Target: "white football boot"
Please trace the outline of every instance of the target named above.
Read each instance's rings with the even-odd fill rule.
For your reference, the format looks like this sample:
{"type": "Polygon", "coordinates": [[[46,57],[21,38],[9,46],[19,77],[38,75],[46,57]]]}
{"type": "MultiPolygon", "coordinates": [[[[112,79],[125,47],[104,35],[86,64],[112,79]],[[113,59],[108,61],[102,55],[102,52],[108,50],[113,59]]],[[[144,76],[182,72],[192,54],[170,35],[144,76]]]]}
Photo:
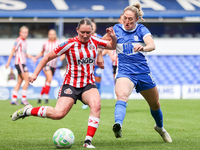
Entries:
{"type": "Polygon", "coordinates": [[[90,148],[96,148],[92,145],[90,140],[85,140],[83,146],[83,147],[90,148]]]}
{"type": "Polygon", "coordinates": [[[26,116],[27,118],[26,111],[27,109],[32,108],[33,108],[32,105],[28,104],[30,105],[27,105],[24,107],[20,109],[13,113],[12,117],[11,115],[13,121],[15,121],[21,118],[24,119],[26,116]]]}
{"type": "Polygon", "coordinates": [[[155,124],[154,128],[161,136],[165,142],[170,143],[172,142],[172,140],[168,132],[163,128],[163,129],[159,127],[156,125],[155,124]]]}

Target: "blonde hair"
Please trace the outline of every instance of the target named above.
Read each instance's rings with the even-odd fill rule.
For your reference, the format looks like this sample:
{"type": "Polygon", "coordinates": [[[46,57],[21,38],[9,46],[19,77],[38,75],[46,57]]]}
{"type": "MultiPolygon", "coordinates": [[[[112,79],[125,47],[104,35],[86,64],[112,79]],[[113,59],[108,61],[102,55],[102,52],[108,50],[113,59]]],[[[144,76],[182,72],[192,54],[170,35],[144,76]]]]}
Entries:
{"type": "Polygon", "coordinates": [[[23,29],[25,29],[29,30],[27,26],[24,26],[20,27],[20,31],[19,29],[20,33],[23,29]]]}
{"type": "Polygon", "coordinates": [[[140,17],[142,21],[145,21],[143,18],[144,13],[143,12],[141,7],[139,3],[136,3],[131,6],[127,6],[124,10],[123,13],[123,15],[125,11],[130,10],[134,12],[135,12],[136,16],[136,18],[140,17]]]}

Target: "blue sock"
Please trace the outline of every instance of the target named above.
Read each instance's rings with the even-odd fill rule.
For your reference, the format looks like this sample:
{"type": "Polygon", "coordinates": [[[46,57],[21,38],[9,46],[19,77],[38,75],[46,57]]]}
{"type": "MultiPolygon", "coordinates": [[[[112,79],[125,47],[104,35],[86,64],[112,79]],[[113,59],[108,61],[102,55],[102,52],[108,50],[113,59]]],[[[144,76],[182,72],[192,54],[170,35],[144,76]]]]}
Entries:
{"type": "Polygon", "coordinates": [[[159,127],[163,127],[163,117],[162,112],[160,108],[158,110],[154,111],[150,108],[151,114],[153,117],[155,121],[157,126],[159,127]]]}
{"type": "Polygon", "coordinates": [[[121,124],[121,126],[125,117],[126,111],[126,102],[120,100],[116,102],[115,107],[115,114],[114,112],[115,118],[115,122],[117,122],[121,124]]]}
{"type": "Polygon", "coordinates": [[[95,83],[100,94],[101,94],[101,91],[100,82],[95,82],[95,83]]]}

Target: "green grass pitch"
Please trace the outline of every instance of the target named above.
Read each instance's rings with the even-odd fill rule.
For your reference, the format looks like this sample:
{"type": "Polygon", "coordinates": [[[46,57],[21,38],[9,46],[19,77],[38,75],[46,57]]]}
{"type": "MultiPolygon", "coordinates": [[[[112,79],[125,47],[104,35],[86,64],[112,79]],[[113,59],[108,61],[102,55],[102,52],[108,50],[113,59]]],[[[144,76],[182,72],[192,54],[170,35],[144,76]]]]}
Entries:
{"type": "MultiPolygon", "coordinates": [[[[114,122],[114,110],[115,100],[102,100],[102,104],[100,124],[94,137],[92,142],[96,149],[103,150],[177,150],[193,150],[200,149],[200,100],[160,100],[164,118],[164,123],[165,127],[171,136],[173,141],[172,143],[164,143],[160,136],[153,128],[155,123],[150,113],[147,103],[143,100],[129,100],[122,131],[122,138],[116,139],[112,130],[112,126],[114,122]]],[[[89,115],[89,109],[85,110],[81,109],[82,104],[79,100],[66,117],[61,120],[52,120],[44,118],[34,117],[28,117],[23,120],[21,119],[15,122],[11,120],[10,115],[15,111],[21,108],[23,106],[14,106],[9,104],[9,101],[0,101],[0,150],[55,150],[56,148],[53,143],[52,138],[55,131],[60,128],[68,128],[74,132],[75,138],[75,142],[71,149],[85,149],[82,146],[86,133],[87,127],[87,122],[89,115]]],[[[35,107],[39,106],[36,100],[28,100],[35,107]]],[[[49,106],[55,106],[57,100],[50,100],[49,106]]]]}

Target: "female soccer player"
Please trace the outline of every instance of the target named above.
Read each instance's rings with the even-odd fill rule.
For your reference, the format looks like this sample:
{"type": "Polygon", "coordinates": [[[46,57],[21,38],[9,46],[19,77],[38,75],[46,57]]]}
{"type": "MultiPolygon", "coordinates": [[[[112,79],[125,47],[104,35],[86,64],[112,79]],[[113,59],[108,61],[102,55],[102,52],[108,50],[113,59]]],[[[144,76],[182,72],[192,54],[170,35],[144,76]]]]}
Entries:
{"type": "MultiPolygon", "coordinates": [[[[94,72],[95,82],[95,83],[100,94],[101,96],[101,81],[102,69],[95,64],[94,72]]],[[[93,27],[92,35],[93,35],[99,38],[102,38],[102,36],[96,33],[96,28],[97,30],[96,24],[94,20],[95,19],[91,19],[93,27]]],[[[82,109],[87,109],[88,107],[88,105],[83,104],[82,107],[82,109]]]]}
{"type": "Polygon", "coordinates": [[[157,88],[149,67],[148,66],[147,61],[145,57],[145,53],[153,51],[155,49],[155,45],[150,32],[145,26],[141,24],[136,24],[140,16],[143,21],[143,13],[139,3],[137,3],[132,6],[128,6],[124,9],[123,14],[123,24],[116,24],[113,28],[117,37],[117,43],[116,50],[118,54],[118,72],[116,78],[115,92],[117,96],[117,101],[115,107],[115,122],[113,126],[113,130],[117,139],[122,136],[122,125],[126,112],[126,103],[128,102],[128,98],[132,92],[132,91],[135,86],[136,91],[140,93],[145,99],[150,106],[150,110],[152,115],[155,120],[156,124],[154,128],[162,137],[165,142],[172,142],[171,138],[167,131],[164,129],[163,122],[163,117],[162,112],[160,107],[159,96],[157,88]]]}
{"type": "MultiPolygon", "coordinates": [[[[97,53],[97,47],[112,49],[116,49],[116,43],[117,39],[114,32],[112,27],[106,29],[107,34],[111,37],[112,41],[106,41],[98,38],[92,35],[92,23],[89,19],[85,18],[80,21],[78,25],[77,30],[78,36],[70,39],[60,45],[52,51],[43,57],[34,72],[29,78],[29,80],[31,83],[35,81],[39,73],[46,64],[49,61],[63,54],[65,54],[68,63],[66,67],[66,72],[64,77],[64,81],[59,91],[59,97],[55,108],[47,106],[43,106],[34,108],[30,105],[27,106],[15,112],[12,116],[12,120],[14,121],[27,116],[38,116],[43,118],[46,117],[52,119],[62,119],[69,112],[73,105],[79,99],[84,103],[89,105],[90,109],[90,113],[88,123],[88,127],[86,137],[83,146],[87,148],[95,148],[91,143],[94,135],[98,126],[100,119],[100,114],[101,102],[100,95],[96,87],[94,77],[94,63],[97,53]]],[[[103,61],[101,52],[99,52],[97,59],[97,63],[99,67],[103,68],[103,61]]]]}
{"type": "Polygon", "coordinates": [[[26,105],[30,104],[27,102],[26,97],[27,89],[29,84],[28,77],[29,75],[28,70],[26,66],[26,57],[31,58],[35,63],[35,59],[33,56],[26,54],[27,48],[26,38],[28,37],[28,33],[29,29],[25,26],[23,26],[20,28],[19,35],[21,35],[17,38],[13,48],[10,55],[9,56],[6,66],[6,68],[8,68],[12,58],[15,52],[15,66],[18,72],[17,82],[16,86],[15,86],[13,91],[12,96],[10,103],[10,104],[15,105],[19,105],[17,101],[17,98],[18,92],[23,81],[24,80],[25,82],[22,88],[22,95],[21,104],[26,105]]]}
{"type": "MultiPolygon", "coordinates": [[[[48,62],[44,68],[43,69],[44,73],[46,77],[45,84],[42,88],[40,96],[38,99],[38,103],[41,103],[42,96],[44,93],[45,97],[45,103],[48,103],[50,87],[51,82],[57,66],[57,58],[54,59],[48,62]]],[[[47,40],[43,46],[43,48],[39,55],[38,54],[35,58],[37,59],[42,56],[44,56],[53,50],[59,45],[59,41],[57,40],[56,31],[54,29],[50,29],[52,30],[49,30],[48,35],[49,39],[47,40]]]]}

